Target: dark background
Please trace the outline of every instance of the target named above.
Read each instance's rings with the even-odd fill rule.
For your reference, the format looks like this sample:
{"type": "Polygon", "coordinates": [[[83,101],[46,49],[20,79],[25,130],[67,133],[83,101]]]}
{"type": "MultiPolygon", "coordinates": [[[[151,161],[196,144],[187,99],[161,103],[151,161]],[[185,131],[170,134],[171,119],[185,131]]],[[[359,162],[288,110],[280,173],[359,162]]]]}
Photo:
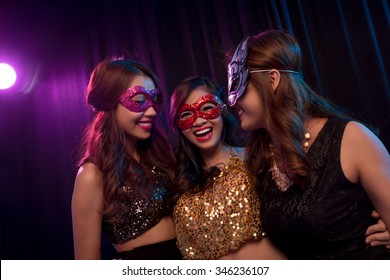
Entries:
{"type": "MultiPolygon", "coordinates": [[[[370,123],[381,128],[380,138],[389,150],[390,144],[390,86],[388,73],[390,69],[390,17],[389,0],[333,0],[313,1],[309,0],[273,1],[218,0],[156,1],[151,0],[105,1],[36,1],[0,0],[0,60],[14,65],[19,74],[16,86],[0,93],[0,211],[1,259],[73,259],[73,248],[70,203],[75,175],[75,152],[80,139],[82,127],[90,120],[91,113],[83,98],[89,74],[96,64],[106,57],[123,55],[137,59],[150,67],[157,73],[167,99],[177,83],[187,75],[196,74],[206,75],[218,81],[224,89],[227,85],[224,52],[232,49],[245,36],[255,34],[270,28],[281,28],[289,30],[299,38],[305,56],[303,72],[305,79],[316,91],[356,113],[370,123]]],[[[111,245],[103,241],[103,258],[113,258],[111,245]]]]}

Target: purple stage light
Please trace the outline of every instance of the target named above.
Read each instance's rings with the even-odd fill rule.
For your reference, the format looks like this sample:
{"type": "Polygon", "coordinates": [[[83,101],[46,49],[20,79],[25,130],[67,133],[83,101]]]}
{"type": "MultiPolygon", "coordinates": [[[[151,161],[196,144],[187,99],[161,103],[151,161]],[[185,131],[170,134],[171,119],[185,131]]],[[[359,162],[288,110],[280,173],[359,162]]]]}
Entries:
{"type": "Polygon", "coordinates": [[[7,89],[13,86],[16,80],[16,73],[14,69],[9,65],[5,63],[0,63],[0,90],[7,89]]]}

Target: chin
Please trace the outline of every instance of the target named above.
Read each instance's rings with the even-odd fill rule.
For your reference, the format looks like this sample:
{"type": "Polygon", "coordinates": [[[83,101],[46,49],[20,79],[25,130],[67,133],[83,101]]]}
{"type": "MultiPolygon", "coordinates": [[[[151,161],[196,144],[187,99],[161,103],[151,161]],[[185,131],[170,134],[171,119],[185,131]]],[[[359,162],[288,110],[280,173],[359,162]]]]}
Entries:
{"type": "Polygon", "coordinates": [[[253,130],[253,128],[249,125],[244,122],[240,122],[242,123],[240,125],[242,129],[246,131],[251,130],[253,130]]]}
{"type": "Polygon", "coordinates": [[[136,136],[136,137],[141,140],[143,140],[148,139],[151,135],[151,133],[141,133],[136,136]]]}
{"type": "Polygon", "coordinates": [[[246,121],[242,122],[241,123],[240,125],[242,129],[246,131],[250,131],[258,129],[264,127],[260,124],[258,123],[248,122],[244,122],[246,121]]]}
{"type": "Polygon", "coordinates": [[[199,149],[204,150],[211,150],[218,146],[219,142],[215,140],[213,140],[209,139],[212,141],[202,142],[197,142],[196,144],[194,143],[199,149]]]}

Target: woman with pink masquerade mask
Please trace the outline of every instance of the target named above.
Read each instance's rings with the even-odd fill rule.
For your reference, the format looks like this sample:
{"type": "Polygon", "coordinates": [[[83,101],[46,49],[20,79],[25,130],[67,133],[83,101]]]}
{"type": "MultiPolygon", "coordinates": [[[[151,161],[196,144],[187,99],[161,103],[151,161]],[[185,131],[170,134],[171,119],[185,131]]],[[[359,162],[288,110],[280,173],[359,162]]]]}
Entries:
{"type": "Polygon", "coordinates": [[[383,246],[369,246],[371,245],[390,245],[389,232],[385,229],[390,227],[390,155],[379,139],[362,124],[345,115],[341,110],[314,92],[304,81],[301,74],[301,50],[295,38],[286,31],[271,30],[255,36],[251,36],[242,41],[235,52],[228,69],[229,87],[228,97],[229,105],[235,108],[239,116],[242,129],[253,132],[246,151],[246,166],[251,175],[252,181],[258,188],[260,193],[262,223],[267,234],[272,242],[291,259],[390,259],[390,250],[383,246]],[[378,224],[370,227],[375,221],[370,215],[375,207],[384,221],[379,220],[378,224]]]}
{"type": "Polygon", "coordinates": [[[170,117],[171,124],[179,139],[177,150],[177,166],[175,190],[177,201],[174,209],[173,216],[177,237],[177,244],[182,254],[184,259],[284,259],[284,255],[271,244],[265,236],[261,225],[259,212],[260,208],[258,194],[250,183],[243,163],[244,149],[239,147],[238,123],[222,101],[222,90],[208,78],[195,76],[185,79],[176,87],[171,98],[170,117]]]}
{"type": "Polygon", "coordinates": [[[175,163],[173,153],[165,136],[155,125],[162,102],[162,98],[155,75],[145,66],[135,61],[127,60],[105,60],[96,66],[91,75],[87,91],[87,100],[94,110],[94,117],[85,131],[81,146],[81,158],[79,162],[79,171],[76,177],[72,201],[72,213],[75,259],[101,259],[101,237],[102,231],[118,251],[120,259],[182,259],[176,245],[176,236],[169,208],[170,202],[170,188],[174,177],[175,163]]]}

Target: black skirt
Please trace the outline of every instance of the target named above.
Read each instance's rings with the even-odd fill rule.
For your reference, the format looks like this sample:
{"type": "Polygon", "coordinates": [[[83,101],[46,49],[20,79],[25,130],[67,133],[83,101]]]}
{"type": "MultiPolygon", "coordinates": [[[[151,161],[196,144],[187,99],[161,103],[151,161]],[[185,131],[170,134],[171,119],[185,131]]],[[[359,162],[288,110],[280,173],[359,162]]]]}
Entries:
{"type": "Polygon", "coordinates": [[[150,244],[134,248],[133,250],[119,252],[120,259],[127,260],[178,260],[183,259],[180,252],[176,245],[176,239],[172,239],[166,241],[150,244]]]}

